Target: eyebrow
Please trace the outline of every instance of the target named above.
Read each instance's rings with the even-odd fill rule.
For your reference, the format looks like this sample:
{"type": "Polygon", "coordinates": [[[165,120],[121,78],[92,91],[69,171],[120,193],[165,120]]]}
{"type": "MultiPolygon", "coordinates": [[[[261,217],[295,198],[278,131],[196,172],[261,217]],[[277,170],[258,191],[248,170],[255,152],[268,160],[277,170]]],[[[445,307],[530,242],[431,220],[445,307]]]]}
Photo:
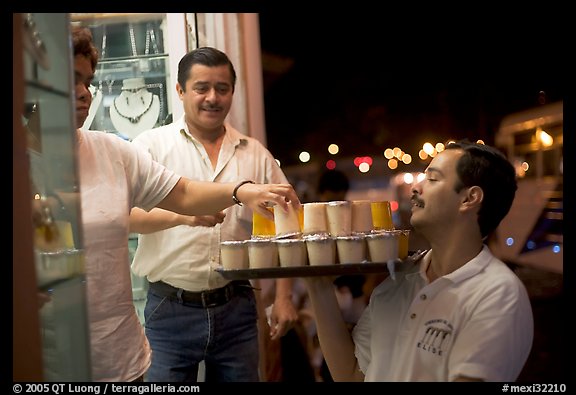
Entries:
{"type": "Polygon", "coordinates": [[[444,176],[444,174],[439,168],[435,167],[428,167],[425,171],[425,173],[436,173],[442,176],[444,176]]]}
{"type": "Polygon", "coordinates": [[[82,73],[75,70],[74,72],[76,81],[77,80],[87,81],[91,82],[94,80],[95,76],[95,75],[91,73],[90,75],[84,76],[82,73]]]}

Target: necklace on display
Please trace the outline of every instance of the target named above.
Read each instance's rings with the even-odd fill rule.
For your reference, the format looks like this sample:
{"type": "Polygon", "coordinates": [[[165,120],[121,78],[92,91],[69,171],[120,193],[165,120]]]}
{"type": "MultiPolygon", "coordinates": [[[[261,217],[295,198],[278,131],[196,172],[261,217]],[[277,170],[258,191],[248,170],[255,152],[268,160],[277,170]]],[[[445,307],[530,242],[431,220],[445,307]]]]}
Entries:
{"type": "Polygon", "coordinates": [[[141,117],[147,113],[150,109],[154,100],[154,96],[144,88],[139,90],[134,93],[129,94],[125,93],[128,91],[123,91],[120,96],[113,101],[113,105],[116,112],[119,116],[130,121],[131,124],[136,124],[140,121],[141,117]],[[126,115],[121,112],[117,105],[117,103],[123,96],[126,100],[126,109],[133,108],[140,105],[137,99],[139,99],[143,106],[146,106],[145,109],[138,114],[131,116],[126,115]],[[147,105],[143,96],[148,92],[150,99],[147,105]],[[136,99],[136,104],[134,103],[134,99],[136,99]]]}
{"type": "Polygon", "coordinates": [[[154,54],[158,54],[159,53],[159,49],[156,40],[154,29],[151,23],[148,23],[146,27],[145,48],[145,55],[149,55],[150,51],[150,43],[152,43],[154,52],[154,54]]]}
{"type": "Polygon", "coordinates": [[[137,52],[135,37],[133,24],[131,22],[129,25],[129,31],[130,41],[132,52],[132,56],[135,57],[138,55],[137,52]]]}

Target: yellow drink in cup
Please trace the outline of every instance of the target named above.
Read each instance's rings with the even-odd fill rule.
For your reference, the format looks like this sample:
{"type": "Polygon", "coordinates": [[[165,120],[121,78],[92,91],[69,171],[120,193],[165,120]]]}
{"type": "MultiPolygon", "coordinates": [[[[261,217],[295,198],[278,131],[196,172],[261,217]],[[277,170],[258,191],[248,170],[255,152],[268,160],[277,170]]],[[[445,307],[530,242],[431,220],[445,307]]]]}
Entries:
{"type": "Polygon", "coordinates": [[[398,254],[400,259],[406,259],[408,256],[409,236],[410,230],[406,229],[402,229],[404,230],[400,230],[399,241],[399,252],[398,254]]]}
{"type": "MultiPolygon", "coordinates": [[[[275,236],[275,225],[274,221],[266,218],[257,212],[253,210],[253,218],[252,237],[257,238],[270,238],[275,236]]],[[[271,207],[266,208],[273,213],[273,208],[271,207]]]]}
{"type": "Polygon", "coordinates": [[[373,225],[373,230],[394,230],[394,225],[393,225],[391,209],[389,201],[379,201],[375,202],[371,202],[371,209],[373,225]]]}

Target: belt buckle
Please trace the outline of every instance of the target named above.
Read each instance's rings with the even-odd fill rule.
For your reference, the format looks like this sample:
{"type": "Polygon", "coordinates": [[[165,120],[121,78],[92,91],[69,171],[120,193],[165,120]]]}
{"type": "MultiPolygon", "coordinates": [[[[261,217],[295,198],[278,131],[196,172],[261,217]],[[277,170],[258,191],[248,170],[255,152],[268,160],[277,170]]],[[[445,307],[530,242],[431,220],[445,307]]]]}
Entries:
{"type": "Polygon", "coordinates": [[[205,308],[209,308],[218,306],[218,305],[222,304],[220,300],[219,293],[218,291],[214,292],[202,292],[201,295],[202,306],[205,308]]]}
{"type": "Polygon", "coordinates": [[[233,295],[233,291],[230,285],[228,285],[223,288],[217,290],[213,292],[201,292],[201,299],[203,307],[206,308],[215,307],[226,303],[230,300],[232,295],[233,295]]]}

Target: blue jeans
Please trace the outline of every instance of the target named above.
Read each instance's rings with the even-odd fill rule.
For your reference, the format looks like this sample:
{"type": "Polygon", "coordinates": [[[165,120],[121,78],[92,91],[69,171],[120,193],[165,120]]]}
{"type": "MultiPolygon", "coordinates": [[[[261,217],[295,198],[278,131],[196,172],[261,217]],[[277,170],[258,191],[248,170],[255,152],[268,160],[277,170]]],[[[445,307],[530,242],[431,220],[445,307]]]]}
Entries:
{"type": "Polygon", "coordinates": [[[226,304],[207,308],[189,305],[185,302],[158,296],[149,288],[145,310],[145,331],[152,350],[151,366],[146,375],[146,382],[197,382],[198,367],[202,360],[205,364],[205,382],[237,382],[244,381],[255,382],[259,381],[259,359],[257,313],[254,291],[248,287],[245,291],[235,295],[226,304]]]}

